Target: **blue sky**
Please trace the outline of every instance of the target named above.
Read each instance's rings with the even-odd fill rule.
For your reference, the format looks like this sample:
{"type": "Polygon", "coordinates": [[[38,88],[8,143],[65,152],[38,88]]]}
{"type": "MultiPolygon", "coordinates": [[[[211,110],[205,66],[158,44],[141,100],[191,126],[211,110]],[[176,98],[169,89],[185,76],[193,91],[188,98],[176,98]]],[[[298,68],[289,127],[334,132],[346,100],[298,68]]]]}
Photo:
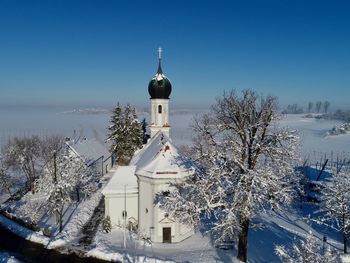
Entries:
{"type": "Polygon", "coordinates": [[[330,100],[332,108],[350,106],[350,1],[344,1],[175,1],[29,1],[1,0],[0,5],[0,105],[111,106],[118,100],[124,103],[129,102],[138,106],[148,106],[147,82],[155,75],[157,64],[156,49],[160,46],[164,49],[163,70],[173,83],[171,102],[174,106],[185,107],[192,105],[199,107],[209,105],[226,90],[235,89],[240,90],[249,88],[263,94],[277,95],[282,106],[289,103],[305,104],[309,101],[330,100]]]}

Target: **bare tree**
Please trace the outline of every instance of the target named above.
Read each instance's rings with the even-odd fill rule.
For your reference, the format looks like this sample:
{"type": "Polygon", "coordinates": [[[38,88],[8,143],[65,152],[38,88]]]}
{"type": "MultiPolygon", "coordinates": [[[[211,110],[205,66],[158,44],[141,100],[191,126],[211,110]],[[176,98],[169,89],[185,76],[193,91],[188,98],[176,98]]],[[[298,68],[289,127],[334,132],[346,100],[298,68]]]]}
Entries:
{"type": "Polygon", "coordinates": [[[40,162],[40,140],[37,136],[33,136],[29,138],[26,137],[22,138],[15,137],[14,139],[10,139],[3,149],[4,162],[7,166],[22,170],[25,175],[27,179],[27,185],[32,192],[34,192],[34,181],[39,175],[41,170],[42,162],[40,162]]]}
{"type": "Polygon", "coordinates": [[[350,170],[347,166],[342,166],[342,168],[337,171],[337,169],[334,169],[333,174],[331,181],[324,184],[324,188],[321,192],[320,214],[316,221],[317,223],[324,224],[342,233],[343,237],[343,246],[344,253],[348,253],[347,245],[349,237],[350,231],[350,195],[349,191],[350,187],[350,170]]]}
{"type": "Polygon", "coordinates": [[[203,215],[216,221],[212,230],[218,241],[238,236],[238,259],[247,262],[248,231],[252,227],[251,220],[259,213],[268,208],[278,209],[290,203],[295,193],[293,183],[299,176],[294,176],[293,163],[296,157],[298,138],[295,133],[279,129],[275,125],[278,119],[277,106],[277,99],[271,96],[261,97],[251,90],[245,90],[240,97],[233,91],[224,94],[212,108],[211,112],[194,121],[193,127],[196,137],[190,154],[192,161],[197,169],[195,174],[182,183],[172,185],[174,189],[166,196],[159,194],[156,200],[160,206],[172,215],[187,223],[197,224],[210,221],[202,220],[203,215]]]}
{"type": "Polygon", "coordinates": [[[8,171],[8,170],[5,165],[3,165],[0,161],[0,194],[2,191],[6,191],[11,197],[12,195],[11,188],[13,185],[13,181],[8,171]]]}
{"type": "Polygon", "coordinates": [[[54,154],[59,155],[63,154],[64,153],[66,149],[65,140],[62,136],[56,135],[53,135],[40,139],[40,154],[39,154],[46,172],[50,173],[53,178],[54,176],[54,164],[53,162],[54,154]]]}
{"type": "Polygon", "coordinates": [[[339,253],[333,249],[328,246],[324,247],[317,238],[312,235],[312,233],[309,233],[304,240],[300,240],[299,242],[293,242],[292,248],[286,248],[283,246],[276,246],[275,251],[282,261],[286,263],[307,263],[311,262],[324,263],[332,263],[341,261],[339,253]]]}
{"type": "Polygon", "coordinates": [[[311,113],[313,108],[313,102],[309,102],[308,105],[308,112],[311,113]]]}
{"type": "MultiPolygon", "coordinates": [[[[92,177],[92,173],[88,173],[88,168],[84,165],[82,163],[79,157],[74,156],[70,156],[65,153],[61,153],[58,155],[54,152],[51,162],[51,168],[49,169],[45,168],[44,171],[43,176],[36,180],[36,185],[38,190],[47,197],[49,211],[55,214],[56,218],[56,223],[61,233],[63,226],[63,217],[64,207],[73,202],[73,197],[77,192],[77,198],[80,202],[80,190],[87,195],[92,192],[92,185],[96,184],[92,177]],[[51,170],[53,168],[53,175],[51,170]]],[[[97,187],[93,188],[97,190],[97,187]]]]}
{"type": "Polygon", "coordinates": [[[319,113],[321,109],[322,105],[322,102],[321,101],[317,101],[315,104],[316,109],[317,113],[319,113]]]}
{"type": "Polygon", "coordinates": [[[324,101],[323,106],[325,114],[326,112],[327,114],[330,106],[330,102],[328,101],[324,101]]]}

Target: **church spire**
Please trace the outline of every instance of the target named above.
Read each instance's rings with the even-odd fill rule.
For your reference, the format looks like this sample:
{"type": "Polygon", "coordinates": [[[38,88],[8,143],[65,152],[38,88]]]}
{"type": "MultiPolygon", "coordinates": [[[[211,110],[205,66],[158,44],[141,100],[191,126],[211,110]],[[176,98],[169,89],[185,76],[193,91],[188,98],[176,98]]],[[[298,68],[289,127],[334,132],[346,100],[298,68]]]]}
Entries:
{"type": "Polygon", "coordinates": [[[158,50],[158,58],[159,62],[158,67],[157,74],[163,74],[163,72],[161,66],[161,56],[163,51],[161,47],[159,47],[158,50]]]}

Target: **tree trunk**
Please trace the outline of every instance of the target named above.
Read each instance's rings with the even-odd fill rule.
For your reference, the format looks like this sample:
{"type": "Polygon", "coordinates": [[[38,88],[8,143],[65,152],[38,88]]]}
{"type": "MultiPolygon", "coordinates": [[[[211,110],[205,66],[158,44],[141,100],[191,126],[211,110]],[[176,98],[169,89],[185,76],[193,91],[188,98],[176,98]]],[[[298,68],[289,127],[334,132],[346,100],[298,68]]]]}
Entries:
{"type": "Polygon", "coordinates": [[[77,186],[76,188],[77,202],[79,203],[80,202],[80,198],[79,189],[77,186]]]}
{"type": "Polygon", "coordinates": [[[343,238],[344,250],[344,254],[345,254],[349,253],[347,251],[347,244],[348,238],[346,233],[343,233],[343,238]]]}
{"type": "Polygon", "coordinates": [[[248,237],[249,223],[249,219],[245,218],[242,218],[240,223],[241,227],[241,231],[239,235],[238,248],[238,253],[237,258],[241,261],[243,262],[247,262],[247,249],[248,237]]]}
{"type": "Polygon", "coordinates": [[[61,233],[63,229],[63,206],[62,206],[59,213],[59,233],[61,233]]]}
{"type": "Polygon", "coordinates": [[[35,194],[34,181],[31,180],[29,183],[30,191],[31,189],[32,194],[35,194]]]}

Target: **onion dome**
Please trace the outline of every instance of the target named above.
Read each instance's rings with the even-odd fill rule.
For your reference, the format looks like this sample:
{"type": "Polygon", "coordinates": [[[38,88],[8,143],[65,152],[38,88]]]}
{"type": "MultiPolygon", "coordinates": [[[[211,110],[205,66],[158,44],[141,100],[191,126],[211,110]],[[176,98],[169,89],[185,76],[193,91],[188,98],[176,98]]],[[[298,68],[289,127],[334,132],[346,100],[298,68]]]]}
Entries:
{"type": "Polygon", "coordinates": [[[169,99],[170,93],[171,95],[172,86],[170,81],[163,73],[161,66],[161,52],[162,52],[161,48],[158,49],[159,55],[159,63],[157,72],[153,79],[149,82],[148,89],[151,99],[169,99]]]}

